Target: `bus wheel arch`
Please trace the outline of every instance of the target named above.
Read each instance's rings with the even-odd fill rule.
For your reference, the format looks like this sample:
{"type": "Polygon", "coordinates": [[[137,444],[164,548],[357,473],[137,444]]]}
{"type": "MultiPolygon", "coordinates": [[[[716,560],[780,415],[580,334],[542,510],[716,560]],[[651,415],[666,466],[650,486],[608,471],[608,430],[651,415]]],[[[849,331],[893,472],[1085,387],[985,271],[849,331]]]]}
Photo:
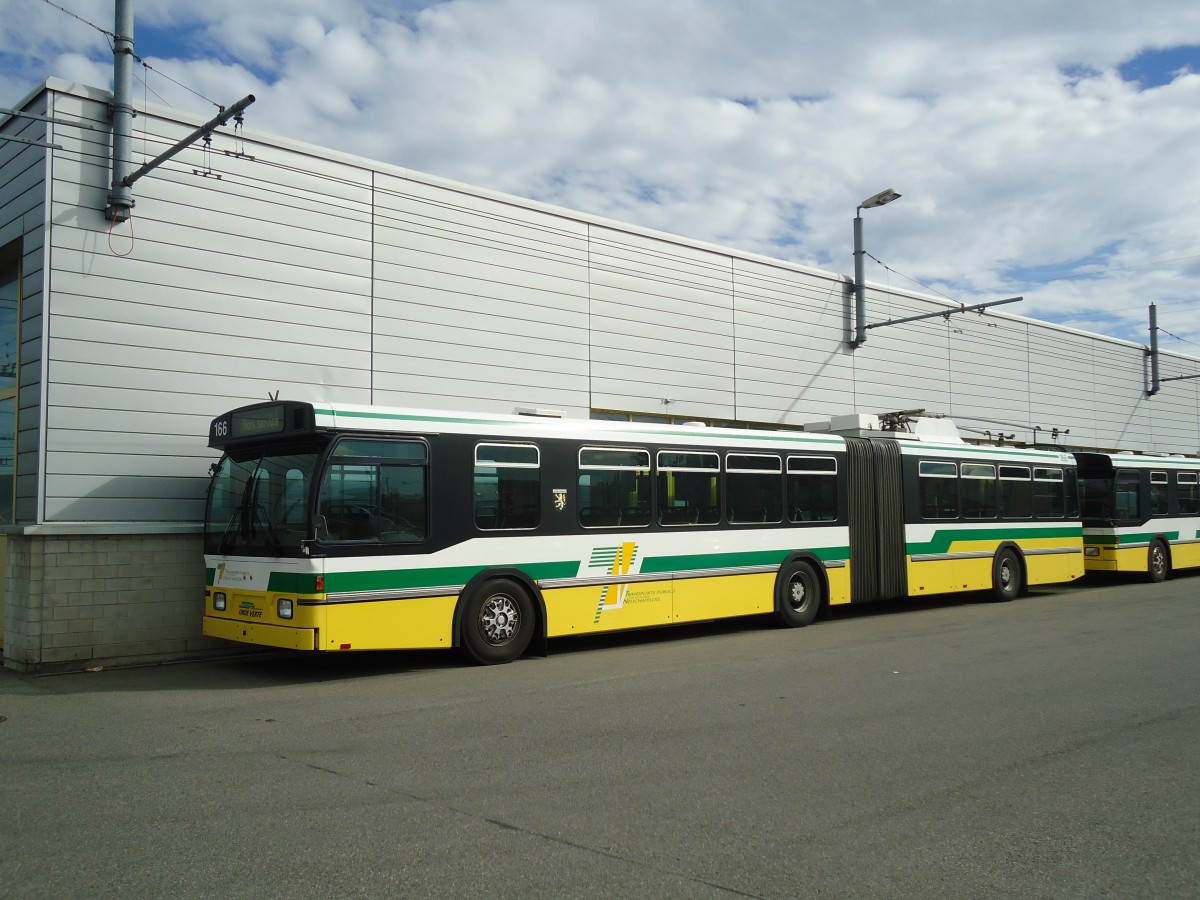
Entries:
{"type": "Polygon", "coordinates": [[[810,554],[793,554],[779,568],[775,586],[775,614],[782,625],[794,628],[808,626],[828,607],[829,587],[824,567],[818,559],[810,554]]]}
{"type": "Polygon", "coordinates": [[[1169,577],[1171,569],[1171,562],[1169,546],[1168,542],[1161,536],[1157,536],[1151,540],[1147,552],[1147,576],[1152,583],[1161,583],[1169,577]]]}
{"type": "Polygon", "coordinates": [[[518,570],[491,570],[477,574],[464,588],[455,607],[453,625],[453,644],[471,661],[485,665],[506,663],[517,659],[531,648],[544,656],[546,640],[546,619],[544,599],[532,580],[518,570]]]}
{"type": "Polygon", "coordinates": [[[1008,602],[1017,598],[1025,589],[1027,582],[1024,558],[1017,545],[1010,543],[1003,543],[997,549],[993,557],[991,597],[998,602],[1008,602]]]}

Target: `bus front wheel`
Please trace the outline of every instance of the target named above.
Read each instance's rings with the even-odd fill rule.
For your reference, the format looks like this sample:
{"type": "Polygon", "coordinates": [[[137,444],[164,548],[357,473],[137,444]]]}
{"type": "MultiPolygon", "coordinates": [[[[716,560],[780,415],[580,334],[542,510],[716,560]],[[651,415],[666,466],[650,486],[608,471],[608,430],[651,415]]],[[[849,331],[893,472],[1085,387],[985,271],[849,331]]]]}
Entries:
{"type": "Polygon", "coordinates": [[[516,581],[509,579],[496,579],[480,585],[467,599],[462,618],[462,648],[468,657],[477,663],[488,665],[511,662],[521,656],[529,646],[535,625],[533,604],[528,592],[516,581]]]}
{"type": "Polygon", "coordinates": [[[1165,581],[1169,573],[1170,567],[1168,553],[1164,542],[1157,538],[1151,542],[1148,552],[1148,568],[1147,572],[1150,582],[1159,583],[1165,581]]]}
{"type": "Polygon", "coordinates": [[[816,617],[822,605],[822,589],[821,580],[810,564],[802,562],[795,562],[785,566],[777,583],[777,614],[781,623],[788,627],[801,627],[809,625],[816,617]]]}

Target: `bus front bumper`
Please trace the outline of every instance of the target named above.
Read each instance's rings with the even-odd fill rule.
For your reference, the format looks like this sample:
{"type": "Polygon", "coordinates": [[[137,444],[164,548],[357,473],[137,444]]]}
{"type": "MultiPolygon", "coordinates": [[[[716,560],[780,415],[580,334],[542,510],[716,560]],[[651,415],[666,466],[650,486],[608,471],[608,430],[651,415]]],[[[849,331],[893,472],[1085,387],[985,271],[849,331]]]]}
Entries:
{"type": "Polygon", "coordinates": [[[316,629],[276,625],[205,616],[203,620],[202,632],[206,636],[244,643],[288,649],[305,650],[316,650],[316,629]]]}

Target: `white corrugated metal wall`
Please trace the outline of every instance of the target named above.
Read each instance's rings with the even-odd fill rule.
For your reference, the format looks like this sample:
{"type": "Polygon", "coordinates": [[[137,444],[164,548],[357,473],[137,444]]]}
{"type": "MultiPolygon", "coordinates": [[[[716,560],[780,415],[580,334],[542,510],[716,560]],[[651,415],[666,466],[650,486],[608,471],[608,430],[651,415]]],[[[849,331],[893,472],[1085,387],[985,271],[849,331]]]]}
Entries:
{"type": "MultiPolygon", "coordinates": [[[[101,217],[108,185],[107,133],[53,126],[54,138],[66,148],[53,154],[52,259],[46,354],[41,520],[48,522],[196,522],[210,456],[203,443],[209,418],[227,408],[268,396],[507,411],[519,404],[558,408],[578,417],[600,409],[796,425],[837,414],[920,407],[954,416],[967,427],[1033,438],[1030,427],[1070,429],[1071,444],[1195,453],[1200,444],[1200,396],[1196,382],[1179,382],[1146,399],[1143,351],[1140,347],[1005,315],[964,315],[872,330],[864,348],[844,347],[850,295],[845,277],[628,227],[263,135],[236,144],[227,129],[216,137],[209,158],[195,147],[136,183],[133,226],[108,227],[101,217]]],[[[201,122],[154,108],[137,118],[135,147],[150,158],[201,122]]],[[[51,81],[54,115],[105,124],[107,93],[51,81]]],[[[868,293],[871,322],[940,310],[944,301],[873,285],[868,293]]],[[[1200,372],[1198,361],[1174,355],[1173,373],[1200,372]]]]}

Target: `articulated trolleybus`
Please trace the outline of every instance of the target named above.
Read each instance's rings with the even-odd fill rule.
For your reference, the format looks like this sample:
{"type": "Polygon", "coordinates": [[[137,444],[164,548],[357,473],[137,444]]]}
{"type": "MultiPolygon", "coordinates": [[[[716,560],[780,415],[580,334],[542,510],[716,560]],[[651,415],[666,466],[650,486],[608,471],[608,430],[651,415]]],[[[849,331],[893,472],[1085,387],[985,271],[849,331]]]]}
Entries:
{"type": "Polygon", "coordinates": [[[968,445],[955,438],[930,441],[883,431],[873,439],[830,434],[426,411],[278,401],[239,408],[212,421],[209,444],[225,454],[213,468],[206,513],[206,635],[262,646],[329,651],[457,647],[479,663],[507,662],[555,637],[772,613],[786,626],[805,626],[828,605],[982,589],[1011,600],[1028,585],[1071,581],[1084,573],[1075,462],[1067,453],[968,445]]]}

